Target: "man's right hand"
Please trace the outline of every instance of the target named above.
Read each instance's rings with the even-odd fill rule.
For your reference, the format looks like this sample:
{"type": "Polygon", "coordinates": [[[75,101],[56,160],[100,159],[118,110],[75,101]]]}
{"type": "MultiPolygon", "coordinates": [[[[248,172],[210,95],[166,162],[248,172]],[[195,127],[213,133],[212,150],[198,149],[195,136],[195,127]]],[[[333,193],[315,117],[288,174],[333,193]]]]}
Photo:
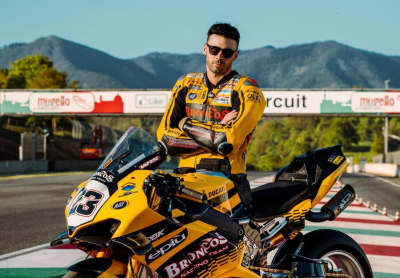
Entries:
{"type": "Polygon", "coordinates": [[[232,110],[232,111],[225,115],[225,116],[221,122],[219,123],[222,124],[230,124],[237,116],[238,112],[236,110],[232,110]]]}
{"type": "Polygon", "coordinates": [[[185,118],[181,119],[178,125],[178,127],[182,132],[183,130],[183,126],[185,122],[188,118],[189,117],[183,117],[185,118]]]}

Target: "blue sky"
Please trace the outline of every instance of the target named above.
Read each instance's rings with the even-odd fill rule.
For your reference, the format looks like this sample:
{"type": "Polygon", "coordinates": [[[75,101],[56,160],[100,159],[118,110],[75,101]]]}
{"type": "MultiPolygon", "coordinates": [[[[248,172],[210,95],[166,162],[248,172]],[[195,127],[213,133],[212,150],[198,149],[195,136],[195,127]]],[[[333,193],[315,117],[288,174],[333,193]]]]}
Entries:
{"type": "Polygon", "coordinates": [[[0,0],[0,46],[16,42],[31,42],[38,38],[53,35],[101,50],[119,58],[131,58],[141,56],[151,52],[188,53],[201,52],[208,28],[215,22],[229,22],[238,28],[241,34],[241,49],[252,49],[268,45],[278,47],[329,40],[333,40],[357,48],[390,55],[400,56],[400,0],[329,0],[288,0],[224,1],[218,0],[210,1],[152,0],[132,1],[74,0],[65,1],[51,0],[0,0]]]}

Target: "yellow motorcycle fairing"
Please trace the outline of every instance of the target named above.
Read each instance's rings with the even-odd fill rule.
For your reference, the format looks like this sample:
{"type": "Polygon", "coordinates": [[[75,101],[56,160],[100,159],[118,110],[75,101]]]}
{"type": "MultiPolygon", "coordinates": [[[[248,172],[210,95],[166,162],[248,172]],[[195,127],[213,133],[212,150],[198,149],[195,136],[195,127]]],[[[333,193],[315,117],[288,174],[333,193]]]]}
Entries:
{"type": "MultiPolygon", "coordinates": [[[[118,220],[121,223],[112,238],[117,237],[134,232],[160,221],[164,220],[165,218],[148,207],[147,198],[143,190],[144,179],[153,171],[147,170],[136,170],[118,182],[118,189],[102,204],[101,209],[97,207],[96,215],[92,220],[71,229],[69,222],[69,236],[72,237],[76,236],[78,232],[90,226],[104,221],[110,219],[118,220]],[[117,204],[125,204],[123,208],[113,207],[117,204]],[[130,191],[123,190],[128,186],[132,188],[130,191]]],[[[73,201],[66,206],[65,213],[66,218],[68,221],[70,209],[72,205],[78,205],[74,199],[79,191],[82,190],[89,185],[91,181],[90,180],[83,183],[73,192],[72,199],[73,201]]],[[[81,202],[82,204],[86,201],[84,197],[81,202]]]]}
{"type": "Polygon", "coordinates": [[[332,188],[335,184],[337,180],[338,180],[345,169],[347,165],[347,161],[344,157],[343,158],[340,162],[341,162],[338,166],[338,168],[326,178],[323,180],[315,198],[312,201],[311,208],[315,207],[326,195],[332,188]]]}
{"type": "MultiPolygon", "coordinates": [[[[195,270],[198,273],[196,277],[212,278],[211,277],[219,278],[238,277],[259,278],[259,276],[245,268],[241,265],[244,254],[244,246],[242,242],[236,247],[227,244],[217,247],[216,251],[203,251],[207,247],[198,244],[198,241],[202,242],[215,240],[215,235],[206,233],[201,236],[201,230],[204,232],[209,229],[214,229],[217,227],[207,227],[206,223],[200,221],[196,221],[184,226],[181,231],[185,229],[191,230],[186,243],[181,245],[172,252],[161,257],[156,261],[147,265],[152,269],[154,269],[159,273],[164,275],[162,276],[167,278],[178,277],[184,277],[189,274],[194,274],[195,270]],[[191,258],[191,254],[201,254],[202,258],[201,263],[195,262],[191,263],[187,258],[191,258]],[[204,263],[205,267],[200,270],[196,267],[204,263]],[[221,252],[214,256],[213,252],[221,252]],[[186,255],[179,255],[180,252],[186,255]],[[190,235],[192,232],[192,238],[190,235]]],[[[140,257],[134,256],[137,261],[142,262],[145,256],[140,257]]],[[[155,245],[155,250],[159,247],[155,245]]]]}
{"type": "MultiPolygon", "coordinates": [[[[172,174],[176,177],[183,178],[182,184],[186,187],[199,192],[206,194],[208,205],[212,206],[214,210],[226,214],[231,215],[234,210],[241,202],[238,192],[232,180],[228,179],[222,172],[204,171],[197,171],[199,172],[184,174],[172,174]]],[[[184,198],[198,202],[202,202],[200,200],[184,195],[178,195],[184,198]]]]}
{"type": "MultiPolygon", "coordinates": [[[[118,220],[119,224],[111,239],[119,239],[167,220],[148,206],[148,201],[142,185],[147,177],[152,171],[142,170],[133,172],[118,182],[118,188],[102,206],[92,221],[83,224],[77,227],[70,233],[70,237],[79,236],[79,233],[89,227],[106,221],[110,219],[118,220]],[[126,201],[126,205],[122,208],[115,208],[114,205],[126,201]],[[129,192],[123,189],[128,187],[132,188],[129,192]]],[[[161,270],[166,267],[166,263],[183,250],[191,245],[198,246],[197,241],[202,238],[206,240],[215,237],[212,233],[218,228],[201,221],[195,221],[187,224],[181,224],[181,227],[152,242],[152,250],[156,250],[170,241],[179,234],[185,232],[185,240],[174,248],[150,262],[148,259],[149,254],[133,254],[132,259],[133,265],[138,266],[142,264],[146,265],[155,270],[161,270]]],[[[241,202],[236,192],[235,194],[229,192],[236,189],[231,181],[223,177],[197,173],[189,175],[183,175],[185,186],[197,190],[201,187],[203,192],[212,198],[211,199],[216,208],[220,208],[220,213],[229,212],[241,202]],[[228,197],[233,194],[231,198],[228,197]]],[[[240,273],[246,277],[259,277],[252,272],[241,266],[244,249],[242,243],[239,247],[235,248],[230,245],[229,253],[223,254],[219,257],[211,260],[209,265],[198,277],[231,277],[240,273]]],[[[76,196],[83,189],[91,182],[87,181],[79,186],[73,193],[71,201],[66,208],[65,212],[66,218],[76,196]]],[[[116,272],[109,269],[100,277],[116,277],[116,272]]],[[[189,200],[194,198],[187,197],[189,200]]]]}

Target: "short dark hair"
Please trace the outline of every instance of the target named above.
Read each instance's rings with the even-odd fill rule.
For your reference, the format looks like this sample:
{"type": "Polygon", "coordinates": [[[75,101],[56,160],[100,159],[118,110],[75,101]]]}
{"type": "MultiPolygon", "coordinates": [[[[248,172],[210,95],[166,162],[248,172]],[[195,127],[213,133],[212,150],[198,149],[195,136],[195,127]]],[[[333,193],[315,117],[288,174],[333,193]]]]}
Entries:
{"type": "Polygon", "coordinates": [[[212,25],[208,31],[207,42],[209,38],[212,34],[219,35],[227,38],[232,39],[236,41],[238,46],[239,46],[240,35],[238,29],[232,26],[228,23],[217,23],[213,25],[212,25]]]}

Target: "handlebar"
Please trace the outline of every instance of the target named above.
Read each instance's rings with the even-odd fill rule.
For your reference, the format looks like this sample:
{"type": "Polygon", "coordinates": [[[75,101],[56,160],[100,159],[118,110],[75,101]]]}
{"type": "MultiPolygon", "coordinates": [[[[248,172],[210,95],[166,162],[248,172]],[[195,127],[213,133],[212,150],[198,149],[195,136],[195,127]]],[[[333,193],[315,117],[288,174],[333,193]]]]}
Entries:
{"type": "Polygon", "coordinates": [[[169,174],[165,173],[154,174],[150,175],[149,180],[150,178],[150,184],[156,185],[157,190],[161,196],[166,195],[184,194],[199,200],[203,202],[207,200],[207,195],[185,187],[181,182],[183,182],[183,178],[175,177],[169,174]]]}
{"type": "Polygon", "coordinates": [[[207,198],[206,194],[201,193],[191,189],[187,188],[183,186],[182,187],[180,191],[184,194],[197,199],[201,200],[202,202],[206,200],[207,200],[207,198]]]}

